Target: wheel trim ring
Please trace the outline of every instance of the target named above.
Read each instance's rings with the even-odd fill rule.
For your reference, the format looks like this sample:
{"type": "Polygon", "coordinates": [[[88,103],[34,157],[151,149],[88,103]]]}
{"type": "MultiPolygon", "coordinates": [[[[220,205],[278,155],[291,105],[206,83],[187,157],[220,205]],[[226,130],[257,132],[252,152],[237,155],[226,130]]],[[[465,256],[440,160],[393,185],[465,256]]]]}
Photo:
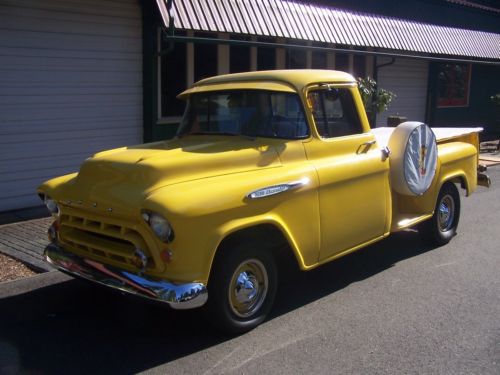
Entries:
{"type": "Polygon", "coordinates": [[[455,211],[455,205],[454,200],[452,196],[446,193],[442,198],[439,204],[438,209],[438,226],[440,231],[445,232],[451,229],[453,225],[454,221],[455,211]]]}
{"type": "Polygon", "coordinates": [[[267,271],[262,262],[256,259],[249,259],[242,262],[235,270],[231,278],[228,294],[229,300],[229,305],[232,313],[241,318],[248,318],[261,308],[267,295],[269,283],[267,271]],[[248,282],[244,285],[241,283],[248,282]]]}

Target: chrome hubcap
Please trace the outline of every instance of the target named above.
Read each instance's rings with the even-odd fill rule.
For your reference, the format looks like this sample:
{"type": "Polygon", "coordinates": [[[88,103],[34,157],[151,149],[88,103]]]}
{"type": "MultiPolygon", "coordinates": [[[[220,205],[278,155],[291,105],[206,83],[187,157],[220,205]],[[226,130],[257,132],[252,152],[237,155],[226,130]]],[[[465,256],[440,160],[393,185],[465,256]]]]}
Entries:
{"type": "Polygon", "coordinates": [[[257,258],[243,261],[237,268],[232,277],[229,292],[229,296],[230,306],[234,314],[240,317],[249,317],[261,307],[267,294],[268,286],[268,277],[267,272],[263,264],[257,258]]]}
{"type": "Polygon", "coordinates": [[[444,232],[449,230],[452,228],[453,224],[455,205],[453,198],[449,195],[445,195],[441,200],[439,205],[438,220],[439,229],[444,232]]]}

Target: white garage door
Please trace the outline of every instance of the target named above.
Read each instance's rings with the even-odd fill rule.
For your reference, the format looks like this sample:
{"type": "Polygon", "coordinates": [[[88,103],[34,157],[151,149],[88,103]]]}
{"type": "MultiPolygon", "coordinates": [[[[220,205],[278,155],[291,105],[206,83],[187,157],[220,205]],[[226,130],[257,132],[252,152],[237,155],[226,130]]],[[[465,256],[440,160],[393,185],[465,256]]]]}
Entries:
{"type": "Polygon", "coordinates": [[[142,142],[142,39],[141,10],[138,0],[43,0],[0,0],[0,211],[40,205],[35,189],[40,183],[51,177],[76,171],[82,160],[99,150],[142,142]]]}
{"type": "MultiPolygon", "coordinates": [[[[426,100],[427,96],[428,68],[429,62],[421,60],[397,59],[394,64],[380,68],[378,72],[378,83],[380,87],[394,92],[397,96],[391,104],[388,110],[377,116],[377,126],[387,126],[387,116],[394,115],[404,116],[410,121],[425,121],[426,100]]],[[[382,64],[390,60],[379,58],[377,63],[382,64]]]]}

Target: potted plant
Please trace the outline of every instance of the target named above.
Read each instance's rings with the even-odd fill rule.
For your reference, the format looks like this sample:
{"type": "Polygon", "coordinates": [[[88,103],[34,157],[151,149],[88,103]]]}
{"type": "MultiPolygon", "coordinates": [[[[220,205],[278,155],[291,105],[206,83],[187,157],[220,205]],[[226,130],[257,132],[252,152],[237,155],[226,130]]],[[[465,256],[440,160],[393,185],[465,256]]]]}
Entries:
{"type": "MultiPolygon", "coordinates": [[[[370,77],[363,78],[359,77],[357,80],[358,82],[358,86],[367,115],[371,126],[373,127],[376,115],[387,110],[391,102],[396,96],[392,91],[377,87],[376,81],[370,77]]],[[[403,119],[399,116],[395,116],[399,119],[403,119]]]]}

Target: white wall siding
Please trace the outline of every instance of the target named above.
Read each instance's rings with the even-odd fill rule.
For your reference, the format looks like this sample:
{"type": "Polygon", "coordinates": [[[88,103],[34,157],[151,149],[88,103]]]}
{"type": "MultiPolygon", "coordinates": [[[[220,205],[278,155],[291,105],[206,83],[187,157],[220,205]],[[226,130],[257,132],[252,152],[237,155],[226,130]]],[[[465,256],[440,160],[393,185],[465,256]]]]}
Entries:
{"type": "MultiPolygon", "coordinates": [[[[387,116],[394,115],[405,116],[410,121],[425,121],[425,115],[427,95],[428,71],[429,62],[421,60],[401,59],[396,59],[394,64],[380,68],[378,72],[378,83],[380,87],[394,92],[397,96],[393,101],[387,111],[377,116],[377,126],[387,126],[387,116]]],[[[388,59],[382,59],[378,58],[377,64],[382,64],[389,61],[388,59]]]]}
{"type": "Polygon", "coordinates": [[[83,160],[97,151],[142,142],[142,19],[139,0],[0,0],[0,211],[40,205],[35,190],[40,183],[49,178],[76,171],[83,160]]]}

